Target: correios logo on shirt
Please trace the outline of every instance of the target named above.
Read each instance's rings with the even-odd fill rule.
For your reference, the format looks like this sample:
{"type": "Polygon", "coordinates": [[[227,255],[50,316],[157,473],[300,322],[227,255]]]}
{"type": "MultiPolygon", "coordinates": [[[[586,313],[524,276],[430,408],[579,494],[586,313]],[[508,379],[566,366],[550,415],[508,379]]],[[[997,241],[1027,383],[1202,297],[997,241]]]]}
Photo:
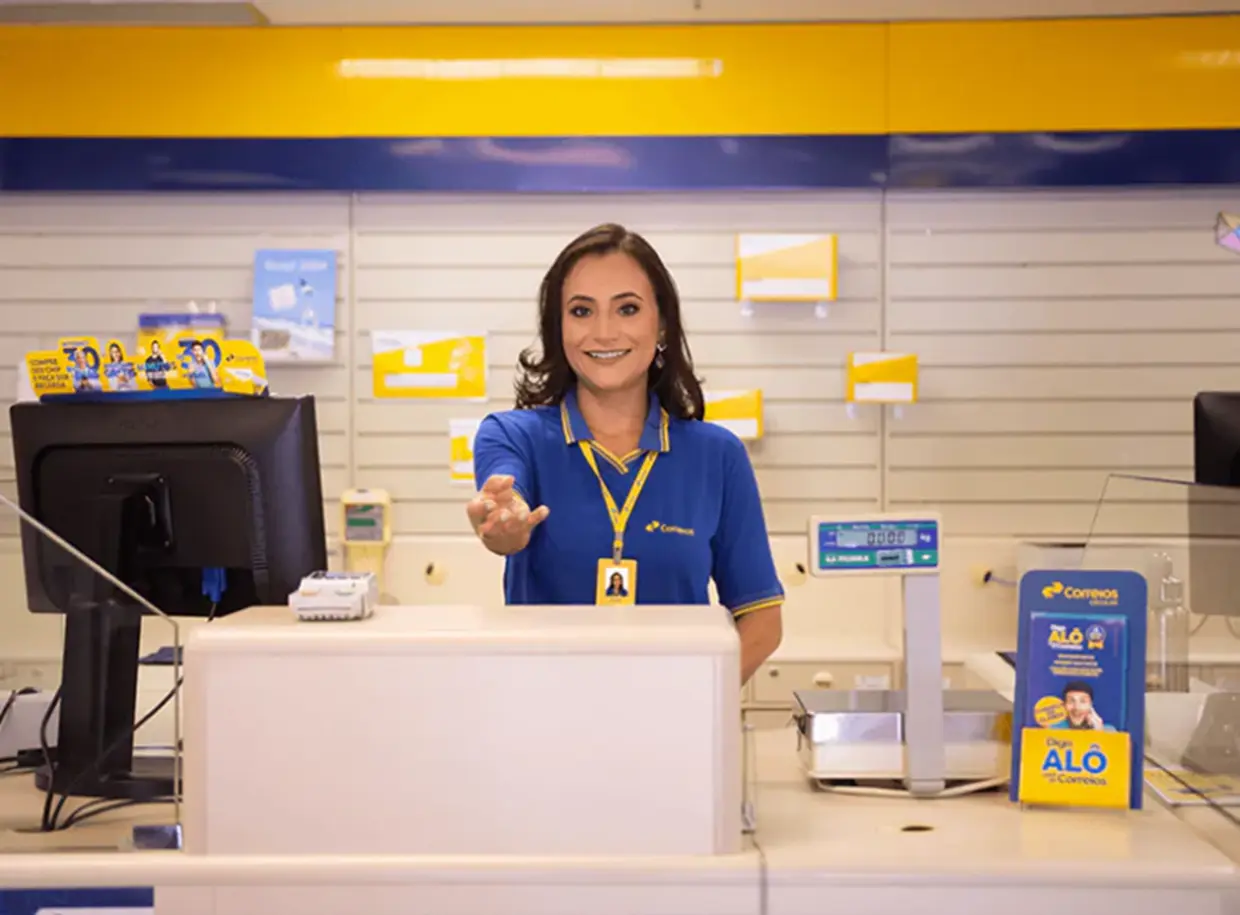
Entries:
{"type": "Polygon", "coordinates": [[[696,534],[692,528],[686,528],[662,523],[657,520],[651,520],[645,527],[646,532],[657,533],[675,534],[692,537],[696,534]]]}

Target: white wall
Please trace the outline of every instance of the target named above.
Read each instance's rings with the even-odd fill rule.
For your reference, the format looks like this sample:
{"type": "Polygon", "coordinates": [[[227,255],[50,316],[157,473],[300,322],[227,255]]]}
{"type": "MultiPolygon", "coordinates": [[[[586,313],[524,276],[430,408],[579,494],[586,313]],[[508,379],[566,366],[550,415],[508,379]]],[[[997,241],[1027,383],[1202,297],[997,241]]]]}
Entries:
{"type": "MultiPolygon", "coordinates": [[[[945,625],[949,654],[974,646],[1001,647],[1014,639],[1012,591],[972,583],[976,565],[1011,571],[1018,538],[1085,538],[1109,470],[1188,477],[1191,473],[1191,394],[1204,388],[1240,388],[1240,259],[1213,245],[1216,211],[1240,206],[1225,191],[1131,193],[814,193],[604,197],[270,196],[0,197],[0,397],[12,398],[21,353],[70,333],[132,336],[136,314],[214,298],[239,332],[247,330],[252,256],[255,247],[336,247],[342,259],[341,337],[336,367],[272,369],[276,392],[319,395],[324,488],[331,497],[350,484],[386,487],[395,498],[397,542],[389,561],[389,589],[406,602],[498,600],[500,564],[469,540],[462,506],[469,490],[447,482],[447,420],[510,406],[513,360],[534,337],[536,283],[557,250],[578,231],[603,220],[621,221],[649,235],[680,284],[693,352],[709,388],[762,387],[767,400],[767,438],[751,448],[779,561],[789,588],[789,632],[851,645],[893,636],[892,594],[878,583],[798,582],[806,514],[823,510],[937,507],[948,530],[945,625]],[[415,327],[491,331],[491,399],[486,405],[379,401],[370,398],[369,331],[415,327]],[[840,234],[840,299],[821,320],[808,305],[761,305],[747,318],[733,299],[733,234],[763,230],[830,230],[840,234]],[[850,350],[881,347],[920,354],[923,402],[897,418],[870,409],[850,420],[843,406],[843,361],[850,350]]],[[[0,529],[0,658],[56,656],[59,620],[33,617],[24,610],[13,524],[0,529]]],[[[1111,533],[1181,534],[1178,515],[1149,497],[1128,500],[1111,533]]],[[[2,442],[0,474],[11,480],[11,448],[2,442]]],[[[328,503],[329,528],[338,529],[338,509],[328,503]]]]}

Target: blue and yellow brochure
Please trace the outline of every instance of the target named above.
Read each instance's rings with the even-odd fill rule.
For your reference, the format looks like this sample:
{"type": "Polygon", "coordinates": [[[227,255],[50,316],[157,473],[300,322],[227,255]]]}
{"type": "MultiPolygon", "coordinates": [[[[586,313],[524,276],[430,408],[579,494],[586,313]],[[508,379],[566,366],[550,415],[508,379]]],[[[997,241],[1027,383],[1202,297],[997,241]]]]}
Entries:
{"type": "Polygon", "coordinates": [[[1126,619],[1122,616],[1084,613],[1034,612],[1030,618],[1029,658],[1027,672],[1027,720],[1043,728],[1096,731],[1126,731],[1126,676],[1127,672],[1126,619]]]}
{"type": "Polygon", "coordinates": [[[1140,750],[1144,741],[1144,693],[1147,587],[1144,577],[1132,571],[1075,570],[1058,572],[1028,572],[1021,578],[1020,591],[1013,758],[1012,799],[1023,803],[1062,806],[1140,808],[1143,786],[1140,750]]]}

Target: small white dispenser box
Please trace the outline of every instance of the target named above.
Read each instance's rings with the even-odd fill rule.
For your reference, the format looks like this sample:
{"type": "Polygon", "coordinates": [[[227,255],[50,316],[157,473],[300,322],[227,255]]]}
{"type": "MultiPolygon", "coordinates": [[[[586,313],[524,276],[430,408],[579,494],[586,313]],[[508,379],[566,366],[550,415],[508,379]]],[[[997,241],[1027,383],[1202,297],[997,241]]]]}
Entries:
{"type": "Polygon", "coordinates": [[[369,620],[300,623],[286,606],[253,608],[194,629],[185,649],[183,841],[187,852],[217,854],[598,855],[704,855],[737,853],[743,847],[739,641],[725,610],[708,607],[379,607],[369,620]]]}

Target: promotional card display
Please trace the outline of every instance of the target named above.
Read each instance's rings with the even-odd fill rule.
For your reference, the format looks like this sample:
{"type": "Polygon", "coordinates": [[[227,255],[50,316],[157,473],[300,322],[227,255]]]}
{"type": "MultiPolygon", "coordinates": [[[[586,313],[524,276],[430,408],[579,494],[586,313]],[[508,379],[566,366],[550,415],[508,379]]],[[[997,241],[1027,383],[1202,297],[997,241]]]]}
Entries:
{"type": "Polygon", "coordinates": [[[763,437],[763,410],[762,391],[757,389],[744,391],[704,391],[705,407],[704,420],[727,428],[743,440],[757,440],[763,437]]]}
{"type": "Polygon", "coordinates": [[[454,483],[473,485],[475,481],[473,447],[475,435],[481,420],[471,418],[469,419],[450,419],[449,424],[450,456],[450,481],[454,483]]]}
{"type": "Polygon", "coordinates": [[[268,386],[263,358],[251,342],[243,340],[221,340],[213,336],[201,337],[196,329],[158,338],[147,336],[148,348],[129,351],[120,339],[108,339],[102,346],[97,338],[87,336],[62,338],[54,350],[33,351],[27,354],[25,361],[30,386],[36,397],[190,391],[217,392],[255,396],[265,394],[268,386]]]}
{"type": "Polygon", "coordinates": [[[1021,578],[1019,593],[1017,672],[1014,711],[1015,718],[1011,799],[1023,803],[1059,806],[1140,808],[1143,786],[1141,750],[1144,744],[1147,584],[1144,576],[1132,571],[1030,571],[1021,578]]]}
{"type": "Polygon", "coordinates": [[[736,297],[742,301],[759,301],[809,302],[832,301],[837,298],[838,253],[836,236],[832,234],[751,233],[739,235],[736,241],[736,297]]]}
{"type": "Polygon", "coordinates": [[[218,345],[225,339],[227,327],[226,316],[216,313],[181,312],[173,313],[143,314],[139,316],[136,348],[144,357],[171,358],[177,351],[177,341],[185,339],[214,340],[218,345]]]}
{"type": "Polygon", "coordinates": [[[372,353],[373,397],[379,398],[454,399],[485,400],[487,395],[487,350],[485,333],[471,334],[434,331],[372,331],[372,353]]]}
{"type": "Polygon", "coordinates": [[[912,404],[918,400],[918,360],[915,354],[888,352],[855,352],[849,354],[846,366],[846,401],[851,404],[912,404]]]}
{"type": "Polygon", "coordinates": [[[333,250],[291,250],[265,249],[256,252],[254,266],[252,317],[252,341],[268,362],[325,362],[335,358],[337,280],[337,253],[333,250]]]}

